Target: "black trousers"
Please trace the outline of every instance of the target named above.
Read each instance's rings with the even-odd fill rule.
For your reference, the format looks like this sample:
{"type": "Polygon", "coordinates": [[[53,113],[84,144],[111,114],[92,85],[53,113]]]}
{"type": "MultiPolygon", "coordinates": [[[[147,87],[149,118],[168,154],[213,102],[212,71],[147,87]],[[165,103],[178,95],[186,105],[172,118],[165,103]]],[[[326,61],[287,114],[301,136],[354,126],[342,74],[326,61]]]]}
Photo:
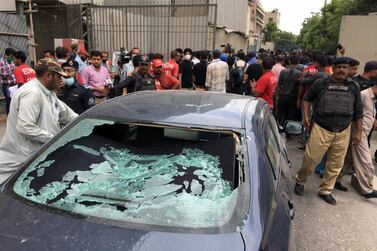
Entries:
{"type": "Polygon", "coordinates": [[[300,121],[300,111],[297,107],[297,96],[284,95],[280,95],[278,100],[277,115],[278,121],[281,126],[283,126],[284,122],[284,121],[289,120],[300,121]]]}

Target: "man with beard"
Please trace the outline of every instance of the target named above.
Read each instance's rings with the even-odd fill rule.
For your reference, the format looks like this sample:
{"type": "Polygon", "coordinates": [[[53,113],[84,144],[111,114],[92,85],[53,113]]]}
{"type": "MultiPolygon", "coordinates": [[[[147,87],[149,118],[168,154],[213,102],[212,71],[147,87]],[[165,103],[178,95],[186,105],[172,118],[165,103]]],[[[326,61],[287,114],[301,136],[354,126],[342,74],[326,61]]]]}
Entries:
{"type": "Polygon", "coordinates": [[[325,153],[327,152],[327,161],[322,183],[319,187],[318,194],[323,200],[332,205],[336,205],[336,200],[331,194],[338,176],[342,169],[351,134],[351,123],[355,122],[355,131],[352,137],[352,141],[354,145],[358,145],[361,139],[363,108],[358,84],[348,77],[350,70],[350,62],[349,58],[339,57],[333,63],[333,75],[329,78],[322,78],[316,81],[310,88],[303,101],[304,119],[304,124],[306,128],[311,128],[311,132],[309,140],[307,144],[303,160],[301,167],[296,176],[295,194],[302,196],[304,191],[304,184],[316,165],[319,164],[325,153]],[[313,115],[310,117],[310,106],[314,103],[313,115]]]}
{"type": "Polygon", "coordinates": [[[106,68],[101,65],[102,61],[102,55],[100,51],[91,51],[91,57],[92,65],[85,68],[82,75],[83,80],[93,92],[95,96],[96,100],[96,104],[102,103],[107,99],[107,95],[112,86],[112,81],[109,72],[106,68]]]}
{"type": "Polygon", "coordinates": [[[55,91],[62,80],[61,77],[66,75],[58,63],[48,60],[43,59],[38,62],[36,69],[36,73],[37,77],[21,87],[15,94],[11,102],[10,113],[7,120],[7,125],[5,134],[0,146],[0,183],[4,182],[12,173],[18,169],[27,158],[35,152],[61,130],[61,128],[71,122],[77,115],[65,104],[57,98],[55,91]]]}

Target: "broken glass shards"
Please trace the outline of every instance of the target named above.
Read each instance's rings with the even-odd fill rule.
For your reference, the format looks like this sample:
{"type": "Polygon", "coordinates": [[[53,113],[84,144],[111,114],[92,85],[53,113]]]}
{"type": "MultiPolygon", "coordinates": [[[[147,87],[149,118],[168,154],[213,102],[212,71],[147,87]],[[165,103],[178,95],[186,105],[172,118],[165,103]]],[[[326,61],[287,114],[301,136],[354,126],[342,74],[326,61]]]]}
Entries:
{"type": "Polygon", "coordinates": [[[137,154],[126,148],[103,147],[98,150],[81,145],[73,145],[74,149],[81,150],[88,154],[99,156],[105,161],[98,163],[94,163],[89,166],[89,170],[85,171],[79,170],[66,172],[60,180],[49,183],[37,191],[30,188],[31,181],[27,175],[33,171],[48,167],[48,163],[41,158],[32,169],[28,168],[17,181],[15,187],[15,192],[28,199],[42,204],[80,214],[122,221],[146,224],[198,228],[216,227],[225,224],[232,216],[236,204],[238,189],[232,190],[230,182],[222,179],[222,170],[218,156],[207,154],[201,150],[193,148],[185,148],[178,154],[155,155],[137,154]]]}

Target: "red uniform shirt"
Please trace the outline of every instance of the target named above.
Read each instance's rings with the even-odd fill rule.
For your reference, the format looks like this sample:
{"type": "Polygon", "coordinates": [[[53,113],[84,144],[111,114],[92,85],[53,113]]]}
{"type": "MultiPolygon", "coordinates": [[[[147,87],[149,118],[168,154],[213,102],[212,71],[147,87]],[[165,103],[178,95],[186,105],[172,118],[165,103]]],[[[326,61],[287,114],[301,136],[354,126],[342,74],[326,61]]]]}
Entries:
{"type": "Polygon", "coordinates": [[[261,93],[260,98],[264,99],[269,105],[272,109],[274,106],[273,101],[273,97],[275,89],[277,85],[277,80],[275,74],[270,71],[268,72],[267,72],[258,80],[255,88],[256,92],[261,93]]]}
{"type": "Polygon", "coordinates": [[[16,80],[16,83],[21,84],[28,82],[36,77],[36,74],[34,70],[29,66],[25,64],[23,64],[15,68],[14,72],[16,80]]]}
{"type": "Polygon", "coordinates": [[[155,74],[155,78],[158,82],[156,86],[157,90],[163,90],[172,89],[174,86],[175,85],[180,83],[180,81],[169,74],[168,74],[164,72],[163,73],[157,76],[155,74]]]}
{"type": "Polygon", "coordinates": [[[179,76],[179,65],[174,61],[176,60],[169,60],[168,63],[167,63],[163,66],[163,70],[167,73],[176,78],[180,77],[179,76]]]}

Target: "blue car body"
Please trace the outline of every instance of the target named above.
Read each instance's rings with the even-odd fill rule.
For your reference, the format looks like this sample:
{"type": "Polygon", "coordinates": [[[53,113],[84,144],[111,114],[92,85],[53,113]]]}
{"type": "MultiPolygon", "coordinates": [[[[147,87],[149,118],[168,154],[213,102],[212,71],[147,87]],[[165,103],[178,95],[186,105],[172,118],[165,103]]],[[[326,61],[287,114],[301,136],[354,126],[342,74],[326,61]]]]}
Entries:
{"type": "Polygon", "coordinates": [[[151,250],[233,250],[292,250],[292,227],[293,211],[290,168],[284,140],[280,134],[274,118],[267,104],[259,99],[236,95],[221,94],[208,92],[152,92],[140,92],[108,101],[89,110],[65,128],[25,163],[23,167],[2,185],[0,196],[0,250],[136,250],[144,251],[151,250]],[[244,214],[243,225],[232,231],[221,228],[209,230],[203,229],[193,231],[177,228],[158,228],[146,225],[142,227],[111,220],[75,214],[42,206],[19,196],[13,190],[13,184],[29,164],[39,156],[54,142],[61,137],[73,126],[85,118],[108,118],[140,123],[183,128],[202,128],[208,130],[228,130],[237,133],[242,141],[243,165],[246,185],[238,200],[241,204],[239,210],[244,214]]]}

